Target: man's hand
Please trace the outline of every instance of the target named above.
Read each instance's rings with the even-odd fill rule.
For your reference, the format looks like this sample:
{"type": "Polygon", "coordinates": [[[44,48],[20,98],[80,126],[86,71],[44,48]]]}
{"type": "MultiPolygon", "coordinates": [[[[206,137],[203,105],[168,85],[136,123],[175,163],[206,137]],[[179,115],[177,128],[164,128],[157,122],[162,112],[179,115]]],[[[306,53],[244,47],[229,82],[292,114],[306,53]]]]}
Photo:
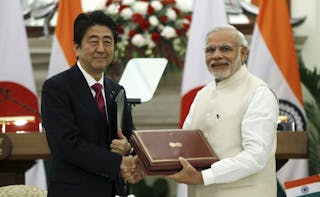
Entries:
{"type": "Polygon", "coordinates": [[[137,166],[133,156],[129,155],[130,156],[122,156],[122,161],[120,167],[121,172],[122,170],[127,171],[136,170],[137,166]]]}
{"type": "Polygon", "coordinates": [[[129,154],[131,149],[131,146],[127,139],[123,134],[121,129],[118,129],[118,135],[119,139],[116,139],[112,140],[112,142],[110,146],[111,147],[111,151],[113,152],[124,156],[129,154]]]}
{"type": "Polygon", "coordinates": [[[136,168],[125,169],[121,169],[121,173],[123,178],[128,182],[132,184],[139,182],[142,179],[147,175],[146,170],[145,170],[143,165],[141,161],[138,157],[137,155],[133,157],[133,161],[135,164],[136,168]]]}
{"type": "Polygon", "coordinates": [[[179,160],[183,168],[182,170],[174,174],[166,176],[167,178],[172,179],[179,183],[183,183],[192,185],[203,184],[203,180],[201,172],[197,171],[187,160],[181,157],[179,157],[179,160]]]}

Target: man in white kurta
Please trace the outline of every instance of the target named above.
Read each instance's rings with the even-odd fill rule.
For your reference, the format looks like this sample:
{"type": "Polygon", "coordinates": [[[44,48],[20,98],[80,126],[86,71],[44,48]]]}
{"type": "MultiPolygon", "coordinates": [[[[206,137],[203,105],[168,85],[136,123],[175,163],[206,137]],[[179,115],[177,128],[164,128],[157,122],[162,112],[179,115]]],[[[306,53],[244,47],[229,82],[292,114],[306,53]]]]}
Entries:
{"type": "Polygon", "coordinates": [[[247,57],[247,43],[243,34],[230,25],[224,25],[216,28],[207,34],[205,51],[206,57],[206,62],[209,70],[216,79],[200,90],[194,100],[184,124],[183,129],[200,129],[217,155],[219,161],[212,164],[210,168],[200,171],[193,168],[184,158],[179,159],[184,168],[179,172],[167,177],[173,179],[180,183],[184,183],[188,184],[188,197],[232,197],[236,196],[257,197],[276,197],[275,155],[276,145],[276,130],[278,114],[278,104],[277,99],[268,86],[261,80],[255,77],[248,72],[244,63],[247,57]]]}

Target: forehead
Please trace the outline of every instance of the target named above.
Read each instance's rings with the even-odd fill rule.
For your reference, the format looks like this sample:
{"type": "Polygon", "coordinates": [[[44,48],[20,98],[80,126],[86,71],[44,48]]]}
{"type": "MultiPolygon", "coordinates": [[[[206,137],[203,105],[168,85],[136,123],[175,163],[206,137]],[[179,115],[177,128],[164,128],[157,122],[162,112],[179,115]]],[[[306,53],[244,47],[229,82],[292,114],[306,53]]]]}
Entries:
{"type": "Polygon", "coordinates": [[[85,37],[89,37],[87,38],[94,37],[109,37],[113,39],[113,35],[111,29],[105,26],[101,25],[94,25],[90,27],[86,30],[85,37]]]}
{"type": "Polygon", "coordinates": [[[213,45],[230,44],[238,44],[238,39],[237,32],[233,30],[218,30],[220,31],[213,32],[209,35],[207,40],[207,44],[213,45]]]}

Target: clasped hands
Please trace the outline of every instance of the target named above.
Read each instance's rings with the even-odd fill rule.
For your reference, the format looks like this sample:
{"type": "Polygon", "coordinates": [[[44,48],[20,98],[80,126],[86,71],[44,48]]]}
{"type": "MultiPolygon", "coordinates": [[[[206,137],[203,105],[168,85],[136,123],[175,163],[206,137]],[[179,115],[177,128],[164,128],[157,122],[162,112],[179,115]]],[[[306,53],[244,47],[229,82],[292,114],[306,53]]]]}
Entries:
{"type": "Polygon", "coordinates": [[[141,161],[138,157],[137,155],[133,156],[129,155],[131,156],[124,156],[120,167],[122,177],[129,183],[133,184],[138,182],[142,179],[147,175],[146,171],[141,161]]]}
{"type": "Polygon", "coordinates": [[[147,175],[143,165],[140,159],[139,159],[137,155],[134,156],[130,155],[131,146],[127,139],[123,134],[121,130],[122,129],[118,129],[118,135],[119,139],[114,139],[111,144],[111,152],[113,152],[122,155],[122,161],[120,167],[122,177],[128,182],[132,184],[138,182],[142,179],[147,175]]]}
{"type": "MultiPolygon", "coordinates": [[[[120,168],[122,176],[126,181],[132,184],[138,182],[142,179],[147,175],[146,171],[141,161],[136,154],[134,157],[130,155],[128,156],[124,156],[130,153],[131,146],[126,137],[125,137],[122,132],[119,128],[118,133],[119,139],[113,140],[111,146],[111,151],[118,154],[123,155],[122,162],[120,168]]],[[[176,173],[171,175],[167,175],[166,178],[172,179],[179,183],[192,184],[203,184],[203,180],[201,172],[198,171],[185,159],[180,156],[179,160],[182,166],[182,170],[176,173]]]]}

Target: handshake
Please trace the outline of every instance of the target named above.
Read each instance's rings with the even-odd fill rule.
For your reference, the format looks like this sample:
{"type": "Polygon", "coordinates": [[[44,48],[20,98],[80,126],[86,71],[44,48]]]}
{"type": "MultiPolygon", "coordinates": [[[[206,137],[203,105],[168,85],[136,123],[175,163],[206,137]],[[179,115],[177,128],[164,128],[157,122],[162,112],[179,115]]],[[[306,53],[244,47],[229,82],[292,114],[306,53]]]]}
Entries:
{"type": "Polygon", "coordinates": [[[129,183],[133,184],[138,182],[142,179],[147,175],[146,171],[141,161],[137,155],[134,156],[130,155],[128,156],[123,156],[122,158],[122,162],[120,166],[121,174],[124,179],[129,183]]]}
{"type": "Polygon", "coordinates": [[[130,154],[130,152],[131,146],[127,139],[123,134],[121,130],[120,128],[118,132],[119,139],[114,139],[112,142],[111,147],[110,147],[112,152],[122,155],[122,161],[120,167],[122,177],[129,183],[133,184],[138,182],[146,176],[147,174],[142,162],[141,161],[138,157],[137,155],[133,156],[128,154],[130,154]]]}
{"type": "MultiPolygon", "coordinates": [[[[113,139],[111,146],[111,151],[118,154],[122,155],[122,161],[120,167],[121,173],[123,178],[129,183],[133,184],[138,182],[146,176],[147,176],[147,172],[142,162],[136,154],[136,156],[128,155],[130,152],[131,146],[126,137],[122,133],[121,129],[119,129],[118,132],[119,139],[113,139]]],[[[196,169],[184,158],[180,157],[179,160],[183,168],[178,172],[174,174],[168,175],[165,177],[174,180],[178,183],[192,184],[194,185],[199,184],[203,185],[202,173],[196,169]]]]}

